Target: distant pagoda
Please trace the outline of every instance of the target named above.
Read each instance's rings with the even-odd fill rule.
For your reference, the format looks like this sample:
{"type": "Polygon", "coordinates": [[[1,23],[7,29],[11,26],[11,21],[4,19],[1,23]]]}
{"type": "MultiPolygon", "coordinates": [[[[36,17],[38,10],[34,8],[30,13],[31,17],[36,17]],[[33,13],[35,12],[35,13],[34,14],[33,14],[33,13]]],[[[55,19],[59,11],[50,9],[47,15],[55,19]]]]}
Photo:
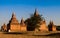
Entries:
{"type": "Polygon", "coordinates": [[[6,27],[5,22],[2,27],[1,25],[1,31],[7,31],[7,25],[6,27]]]}
{"type": "Polygon", "coordinates": [[[10,32],[23,32],[27,31],[27,26],[24,22],[23,18],[22,17],[21,22],[20,24],[16,18],[16,16],[13,12],[12,17],[8,24],[7,25],[7,31],[10,32]]]}
{"type": "Polygon", "coordinates": [[[16,20],[16,16],[13,12],[12,17],[8,24],[7,25],[7,31],[20,31],[20,25],[17,19],[16,20]]]}
{"type": "MultiPolygon", "coordinates": [[[[41,32],[46,31],[48,31],[48,26],[47,28],[45,19],[42,19],[38,20],[38,24],[37,22],[38,27],[34,29],[36,30],[34,31],[43,31],[41,32]]],[[[39,16],[37,9],[35,9],[34,17],[35,15],[36,17],[39,16]]]]}
{"type": "Polygon", "coordinates": [[[23,32],[27,31],[27,26],[24,22],[24,19],[22,17],[20,24],[21,31],[23,32]]]}
{"type": "Polygon", "coordinates": [[[46,21],[45,20],[41,21],[40,28],[39,27],[40,31],[44,31],[42,32],[47,31],[48,31],[48,26],[47,28],[46,21]]]}
{"type": "Polygon", "coordinates": [[[53,22],[54,21],[50,21],[49,25],[48,26],[49,31],[57,31],[56,27],[53,22]]]}

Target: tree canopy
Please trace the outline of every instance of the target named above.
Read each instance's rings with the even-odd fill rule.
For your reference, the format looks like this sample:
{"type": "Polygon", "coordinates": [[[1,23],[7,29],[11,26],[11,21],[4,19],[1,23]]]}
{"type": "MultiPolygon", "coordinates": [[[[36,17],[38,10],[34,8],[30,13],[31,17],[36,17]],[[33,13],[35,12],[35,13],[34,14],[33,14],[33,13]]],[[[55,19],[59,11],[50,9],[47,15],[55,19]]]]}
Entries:
{"type": "Polygon", "coordinates": [[[38,27],[39,27],[38,24],[39,23],[43,20],[43,18],[41,14],[40,16],[36,10],[35,9],[35,13],[33,14],[31,14],[30,19],[29,17],[26,21],[25,19],[25,23],[27,24],[27,30],[32,31],[36,30],[34,29],[38,27]]]}

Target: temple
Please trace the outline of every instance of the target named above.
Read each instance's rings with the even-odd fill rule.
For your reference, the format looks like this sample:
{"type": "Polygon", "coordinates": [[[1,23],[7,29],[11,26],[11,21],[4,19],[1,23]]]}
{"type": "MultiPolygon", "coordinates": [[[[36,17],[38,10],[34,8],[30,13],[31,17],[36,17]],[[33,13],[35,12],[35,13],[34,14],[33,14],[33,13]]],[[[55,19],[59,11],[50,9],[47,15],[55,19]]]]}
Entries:
{"type": "MultiPolygon", "coordinates": [[[[43,31],[48,31],[48,28],[46,24],[46,21],[44,20],[40,21],[39,19],[39,23],[36,24],[39,26],[39,27],[34,30],[36,31],[40,31],[45,32],[43,31]]],[[[39,15],[37,9],[35,9],[35,11],[34,15],[37,16],[39,15]]]]}
{"type": "Polygon", "coordinates": [[[53,22],[54,21],[50,21],[49,25],[48,26],[49,31],[57,31],[56,27],[53,22]]]}
{"type": "Polygon", "coordinates": [[[3,32],[7,31],[7,25],[6,27],[5,22],[2,27],[1,25],[1,31],[5,31],[3,32]]]}
{"type": "MultiPolygon", "coordinates": [[[[28,28],[27,24],[25,22],[24,24],[24,19],[22,18],[20,22],[20,24],[18,21],[16,17],[15,13],[12,13],[12,15],[11,19],[10,19],[8,24],[6,26],[4,23],[2,27],[1,25],[1,29],[2,31],[13,32],[26,32],[28,28]]],[[[36,24],[40,27],[36,28],[35,27],[35,31],[42,31],[40,32],[49,31],[57,31],[56,28],[56,27],[52,21],[51,20],[48,26],[46,25],[46,21],[44,20],[40,21],[38,20],[39,23],[36,24]]],[[[39,16],[37,9],[35,9],[34,16],[36,16],[34,17],[39,16]]],[[[31,25],[31,27],[32,27],[32,26],[31,25]]],[[[31,29],[31,28],[30,27],[30,29],[31,29]]]]}
{"type": "Polygon", "coordinates": [[[22,17],[20,24],[20,25],[21,30],[19,30],[23,32],[27,31],[27,26],[24,22],[23,18],[22,17]]]}
{"type": "Polygon", "coordinates": [[[7,31],[12,32],[17,32],[26,31],[26,25],[24,23],[23,19],[22,19],[20,24],[16,18],[16,16],[13,12],[12,17],[8,24],[7,25],[7,31]]]}
{"type": "Polygon", "coordinates": [[[17,19],[16,20],[16,16],[13,12],[12,17],[8,24],[7,25],[7,31],[12,31],[12,32],[16,31],[20,31],[20,25],[17,19]]]}
{"type": "Polygon", "coordinates": [[[46,21],[44,20],[45,21],[41,21],[40,28],[39,27],[40,31],[44,31],[42,32],[47,31],[48,31],[48,28],[46,24],[46,21]]]}

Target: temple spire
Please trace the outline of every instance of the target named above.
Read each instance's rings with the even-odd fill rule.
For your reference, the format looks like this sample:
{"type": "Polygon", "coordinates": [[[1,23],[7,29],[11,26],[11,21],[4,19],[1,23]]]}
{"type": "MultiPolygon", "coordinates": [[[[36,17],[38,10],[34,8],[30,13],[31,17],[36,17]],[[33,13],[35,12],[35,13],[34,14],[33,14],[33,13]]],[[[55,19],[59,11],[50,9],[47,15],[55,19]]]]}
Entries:
{"type": "Polygon", "coordinates": [[[5,26],[5,22],[3,25],[5,26]]]}
{"type": "Polygon", "coordinates": [[[21,24],[24,24],[24,19],[22,17],[21,22],[21,24]]]}
{"type": "Polygon", "coordinates": [[[16,16],[14,12],[12,14],[12,18],[16,18],[16,16]]]}
{"type": "Polygon", "coordinates": [[[34,15],[37,16],[39,15],[37,9],[35,9],[35,11],[34,15]]]}
{"type": "Polygon", "coordinates": [[[50,24],[54,25],[53,21],[50,21],[50,24]]]}

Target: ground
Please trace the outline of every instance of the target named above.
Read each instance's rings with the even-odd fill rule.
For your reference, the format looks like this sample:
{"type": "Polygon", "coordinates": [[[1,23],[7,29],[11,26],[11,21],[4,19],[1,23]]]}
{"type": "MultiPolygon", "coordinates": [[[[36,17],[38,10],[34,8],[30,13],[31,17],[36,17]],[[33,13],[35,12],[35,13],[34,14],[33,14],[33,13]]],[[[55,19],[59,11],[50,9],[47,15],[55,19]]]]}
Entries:
{"type": "Polygon", "coordinates": [[[33,35],[21,34],[8,34],[1,32],[0,33],[0,38],[60,38],[60,33],[58,34],[57,32],[57,34],[45,35],[47,36],[43,35],[33,35]]]}

